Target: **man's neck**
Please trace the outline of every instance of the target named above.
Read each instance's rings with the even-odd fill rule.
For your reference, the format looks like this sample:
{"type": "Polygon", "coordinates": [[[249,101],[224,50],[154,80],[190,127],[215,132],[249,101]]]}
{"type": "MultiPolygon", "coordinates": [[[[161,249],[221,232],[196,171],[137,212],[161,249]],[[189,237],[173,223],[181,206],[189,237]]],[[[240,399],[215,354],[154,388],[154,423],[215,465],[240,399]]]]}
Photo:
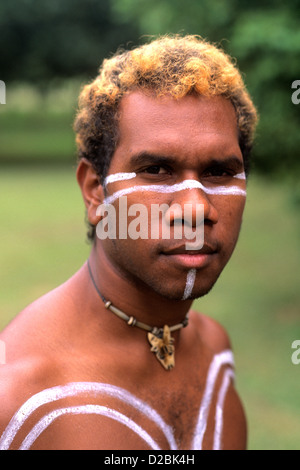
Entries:
{"type": "MultiPolygon", "coordinates": [[[[99,293],[114,306],[123,311],[126,315],[135,317],[139,321],[147,324],[150,326],[162,327],[166,324],[170,326],[180,323],[185,319],[191,305],[192,301],[181,301],[169,299],[162,296],[146,285],[139,280],[131,279],[126,277],[115,268],[99,245],[94,245],[89,260],[90,269],[98,291],[94,291],[102,305],[104,300],[100,297],[99,293]]],[[[86,267],[86,271],[89,276],[88,271],[88,267],[86,267]]],[[[90,279],[91,284],[93,279],[90,279]]]]}

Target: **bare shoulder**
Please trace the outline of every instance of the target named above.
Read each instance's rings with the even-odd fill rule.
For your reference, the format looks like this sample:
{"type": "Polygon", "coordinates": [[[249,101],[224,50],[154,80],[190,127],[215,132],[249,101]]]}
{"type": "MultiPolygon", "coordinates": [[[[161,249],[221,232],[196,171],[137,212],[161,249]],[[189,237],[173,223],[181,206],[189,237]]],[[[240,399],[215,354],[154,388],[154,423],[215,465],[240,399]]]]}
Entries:
{"type": "Polygon", "coordinates": [[[5,437],[10,431],[9,424],[20,408],[32,397],[61,379],[63,375],[58,363],[57,358],[56,320],[52,312],[59,312],[66,301],[63,289],[57,288],[38,299],[21,311],[1,333],[0,338],[5,350],[5,363],[0,365],[0,449],[5,448],[5,437]]]}
{"type": "MultiPolygon", "coordinates": [[[[79,337],[73,297],[65,287],[60,287],[38,299],[21,312],[0,335],[0,339],[6,347],[6,363],[0,366],[0,450],[33,449],[49,450],[82,449],[124,449],[133,448],[148,449],[152,441],[141,430],[140,417],[136,410],[131,411],[130,419],[127,415],[127,404],[122,405],[122,399],[126,401],[128,393],[108,384],[111,379],[105,371],[108,367],[114,378],[112,359],[95,353],[88,334],[79,337]],[[137,417],[131,416],[137,412],[137,417]]],[[[82,319],[79,323],[82,333],[82,319]]]]}
{"type": "MultiPolygon", "coordinates": [[[[59,289],[39,299],[29,306],[1,333],[0,339],[6,345],[6,363],[0,366],[0,450],[13,449],[51,450],[80,449],[149,449],[153,440],[142,430],[144,413],[132,407],[127,391],[109,384],[111,377],[105,373],[103,363],[112,364],[111,358],[97,355],[92,353],[89,338],[78,341],[77,329],[67,318],[71,300],[65,294],[64,289],[59,289]]],[[[112,372],[113,367],[110,367],[110,375],[116,376],[112,372]]],[[[153,426],[150,419],[149,427],[153,426]]]]}
{"type": "Polygon", "coordinates": [[[223,326],[218,322],[210,317],[201,313],[191,310],[190,317],[193,323],[194,327],[197,330],[202,342],[204,342],[207,347],[216,353],[221,352],[224,350],[231,349],[231,344],[229,336],[227,332],[223,326]]]}
{"type": "Polygon", "coordinates": [[[31,396],[37,394],[42,389],[46,387],[48,383],[47,374],[47,368],[43,366],[40,357],[32,357],[28,355],[17,360],[10,361],[0,366],[0,450],[6,449],[7,438],[10,438],[12,431],[10,424],[18,410],[29,400],[31,396]]]}
{"type": "Polygon", "coordinates": [[[74,290],[72,278],[63,284],[45,294],[30,304],[15,317],[0,334],[0,339],[5,346],[6,354],[6,364],[11,367],[19,364],[35,362],[44,362],[44,358],[51,357],[59,350],[59,345],[63,346],[72,321],[70,313],[75,311],[73,294],[74,290]]]}
{"type": "Polygon", "coordinates": [[[139,432],[139,425],[122,412],[118,411],[118,404],[116,399],[107,396],[106,389],[102,394],[101,383],[91,382],[70,382],[64,383],[63,378],[50,384],[42,371],[32,370],[32,365],[20,364],[13,369],[9,366],[0,373],[0,397],[1,401],[0,418],[0,450],[88,450],[111,449],[149,449],[149,444],[139,432]],[[22,366],[26,367],[27,372],[31,370],[29,377],[22,373],[22,366]]]}

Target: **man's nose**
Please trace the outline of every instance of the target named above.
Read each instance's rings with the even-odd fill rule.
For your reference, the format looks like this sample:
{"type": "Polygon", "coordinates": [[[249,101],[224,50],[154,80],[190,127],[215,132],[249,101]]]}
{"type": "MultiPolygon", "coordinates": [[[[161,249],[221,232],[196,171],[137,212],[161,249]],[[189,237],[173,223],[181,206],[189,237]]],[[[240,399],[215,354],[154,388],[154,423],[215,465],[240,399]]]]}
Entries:
{"type": "Polygon", "coordinates": [[[176,224],[188,222],[192,227],[196,227],[199,223],[200,213],[203,220],[200,222],[210,224],[216,224],[218,221],[218,212],[212,202],[210,197],[205,192],[204,188],[192,188],[190,189],[186,189],[175,193],[170,207],[166,214],[168,221],[171,226],[176,224]]]}

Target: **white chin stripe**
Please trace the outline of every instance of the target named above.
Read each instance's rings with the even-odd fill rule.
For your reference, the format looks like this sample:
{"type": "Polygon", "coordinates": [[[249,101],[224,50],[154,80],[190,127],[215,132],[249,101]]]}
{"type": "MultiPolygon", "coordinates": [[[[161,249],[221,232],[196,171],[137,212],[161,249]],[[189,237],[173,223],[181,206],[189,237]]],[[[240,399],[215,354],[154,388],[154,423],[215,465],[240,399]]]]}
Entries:
{"type": "Polygon", "coordinates": [[[196,269],[192,269],[188,272],[187,277],[187,279],[184,293],[182,299],[183,300],[187,300],[190,296],[192,293],[196,277],[196,269]]]}
{"type": "Polygon", "coordinates": [[[177,184],[171,185],[140,185],[134,186],[117,191],[110,196],[105,199],[104,202],[106,204],[111,204],[120,197],[125,196],[134,192],[146,192],[167,193],[165,194],[191,189],[199,189],[203,190],[206,194],[217,195],[231,195],[246,196],[246,191],[237,186],[217,186],[213,188],[206,188],[203,184],[198,181],[194,180],[185,180],[182,182],[177,184]]]}

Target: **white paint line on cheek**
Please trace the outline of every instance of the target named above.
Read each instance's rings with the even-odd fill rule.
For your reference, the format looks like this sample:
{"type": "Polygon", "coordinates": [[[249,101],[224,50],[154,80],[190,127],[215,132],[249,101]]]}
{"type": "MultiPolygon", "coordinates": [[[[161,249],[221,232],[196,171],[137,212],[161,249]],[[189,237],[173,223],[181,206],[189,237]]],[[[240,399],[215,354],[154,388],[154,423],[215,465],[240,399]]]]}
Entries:
{"type": "Polygon", "coordinates": [[[207,188],[198,181],[194,180],[185,180],[182,182],[177,184],[171,185],[148,185],[134,186],[120,190],[107,197],[104,201],[105,204],[111,204],[116,200],[121,197],[138,191],[143,192],[171,193],[191,189],[202,189],[205,193],[215,195],[233,195],[246,196],[246,191],[242,189],[237,186],[217,186],[214,188],[207,188]]]}
{"type": "Polygon", "coordinates": [[[245,172],[241,172],[241,173],[234,175],[234,178],[241,179],[241,180],[245,180],[246,178],[245,172]]]}
{"type": "Polygon", "coordinates": [[[20,450],[29,450],[33,444],[40,435],[54,420],[63,415],[70,414],[76,415],[81,414],[95,414],[104,416],[110,418],[119,422],[126,426],[134,432],[140,437],[154,450],[160,450],[160,448],[157,444],[146,431],[125,415],[113,409],[98,405],[84,405],[82,406],[63,408],[56,410],[43,417],[33,428],[24,440],[19,449],[20,450]]]}
{"type": "Polygon", "coordinates": [[[187,300],[190,296],[192,293],[196,277],[196,269],[192,269],[188,272],[187,277],[187,279],[185,288],[182,300],[187,300]]]}
{"type": "MultiPolygon", "coordinates": [[[[122,172],[118,173],[112,174],[105,178],[104,183],[105,186],[109,184],[114,182],[132,179],[136,177],[137,176],[135,172],[122,172]]],[[[241,172],[241,173],[234,175],[233,177],[238,179],[245,180],[246,179],[245,172],[241,172]]]]}
{"type": "Polygon", "coordinates": [[[104,181],[104,186],[108,185],[107,184],[119,181],[132,179],[136,177],[136,173],[133,172],[129,173],[117,173],[107,176],[104,181]]]}

